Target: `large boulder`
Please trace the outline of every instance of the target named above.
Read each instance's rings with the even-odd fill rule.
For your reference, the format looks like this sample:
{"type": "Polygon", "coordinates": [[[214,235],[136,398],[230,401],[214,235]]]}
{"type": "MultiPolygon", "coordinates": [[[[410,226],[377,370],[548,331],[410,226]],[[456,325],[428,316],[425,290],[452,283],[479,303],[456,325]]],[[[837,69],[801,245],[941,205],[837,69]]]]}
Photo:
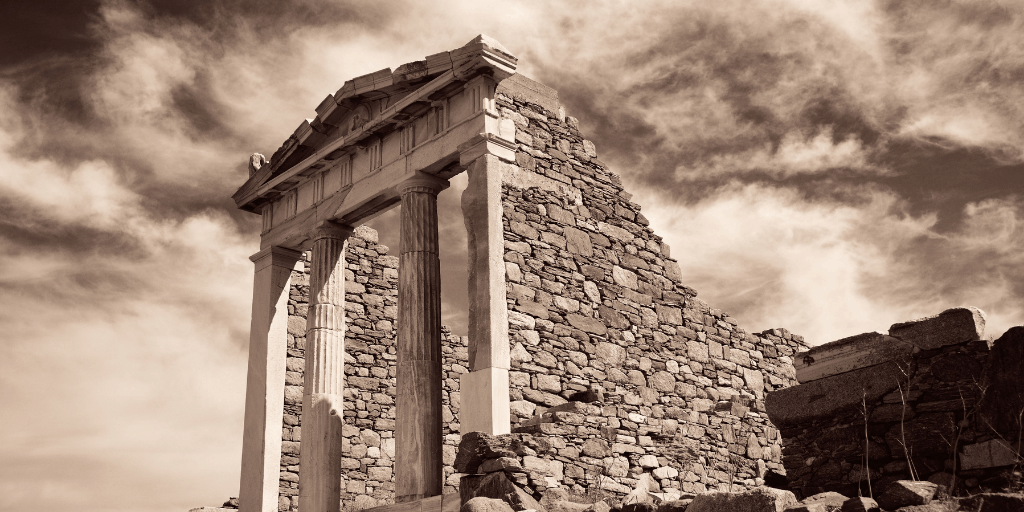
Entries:
{"type": "Polygon", "coordinates": [[[747,491],[731,493],[727,492],[712,492],[697,495],[686,509],[686,512],[781,512],[797,501],[792,492],[780,490],[768,487],[758,487],[747,491]]]}

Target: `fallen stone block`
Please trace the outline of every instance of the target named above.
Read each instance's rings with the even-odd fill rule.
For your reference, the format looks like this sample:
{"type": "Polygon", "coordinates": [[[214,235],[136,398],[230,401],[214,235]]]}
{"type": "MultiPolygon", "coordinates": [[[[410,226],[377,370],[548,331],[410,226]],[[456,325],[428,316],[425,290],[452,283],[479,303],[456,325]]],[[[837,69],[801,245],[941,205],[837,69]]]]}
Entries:
{"type": "Polygon", "coordinates": [[[962,470],[967,470],[1014,465],[1020,460],[1015,449],[1001,439],[993,439],[988,441],[964,446],[960,461],[962,470]]]}
{"type": "Polygon", "coordinates": [[[798,424],[811,419],[826,417],[844,409],[859,407],[864,397],[870,403],[896,389],[899,382],[903,382],[907,379],[897,362],[889,362],[836,375],[768,393],[765,400],[766,411],[771,421],[778,426],[798,424]]]}
{"type": "Polygon", "coordinates": [[[802,384],[834,375],[872,366],[886,362],[909,358],[914,348],[912,344],[893,337],[874,332],[849,337],[815,347],[803,352],[799,352],[793,356],[797,379],[802,384]]]}
{"type": "Polygon", "coordinates": [[[509,436],[494,436],[480,432],[469,432],[462,437],[453,466],[458,473],[476,473],[484,460],[506,457],[516,458],[516,455],[512,447],[513,438],[509,436]]]}
{"type": "Polygon", "coordinates": [[[694,499],[691,498],[687,499],[683,499],[667,501],[663,501],[658,505],[657,512],[685,512],[690,504],[691,504],[694,499]]]}
{"type": "Polygon", "coordinates": [[[935,483],[924,481],[899,480],[890,484],[886,491],[876,500],[880,507],[887,510],[894,510],[903,506],[923,505],[929,503],[934,498],[937,488],[935,483]]]}
{"type": "Polygon", "coordinates": [[[461,507],[460,512],[514,512],[510,505],[503,500],[484,497],[477,497],[469,500],[461,507]]]}
{"type": "Polygon", "coordinates": [[[462,477],[460,481],[460,497],[463,504],[467,503],[474,498],[483,497],[503,500],[510,505],[514,511],[533,510],[540,512],[546,512],[545,508],[528,493],[509,480],[504,472],[495,472],[484,475],[470,475],[462,477]]]}
{"type": "Polygon", "coordinates": [[[781,512],[797,501],[793,493],[767,487],[758,487],[747,491],[734,493],[724,492],[711,492],[697,495],[687,508],[685,512],[781,512]]]}
{"type": "Polygon", "coordinates": [[[516,472],[523,472],[523,468],[518,459],[514,457],[502,457],[494,459],[487,459],[480,464],[478,470],[479,473],[489,473],[497,471],[516,472]]]}
{"type": "Polygon", "coordinates": [[[985,315],[980,309],[972,307],[947,309],[938,315],[892,325],[889,330],[889,335],[913,344],[923,350],[929,350],[955,344],[978,340],[982,339],[986,322],[985,315]]]}
{"type": "Polygon", "coordinates": [[[844,502],[840,512],[879,512],[880,508],[876,501],[870,498],[864,497],[853,497],[855,498],[850,498],[844,502]]]}
{"type": "Polygon", "coordinates": [[[840,493],[830,491],[816,494],[808,497],[800,501],[800,503],[806,505],[823,506],[827,510],[835,510],[841,508],[848,498],[840,493]]]}

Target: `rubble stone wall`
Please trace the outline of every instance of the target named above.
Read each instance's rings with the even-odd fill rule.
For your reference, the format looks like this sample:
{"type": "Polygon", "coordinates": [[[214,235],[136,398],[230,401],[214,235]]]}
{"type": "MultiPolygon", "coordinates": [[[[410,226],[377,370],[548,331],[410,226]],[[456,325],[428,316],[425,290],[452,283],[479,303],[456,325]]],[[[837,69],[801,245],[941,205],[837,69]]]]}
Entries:
{"type": "Polygon", "coordinates": [[[805,496],[828,490],[851,496],[859,491],[867,496],[869,475],[875,497],[895,481],[914,477],[972,493],[1004,487],[1003,473],[1021,462],[1018,452],[1021,427],[1019,415],[1024,408],[1024,328],[1013,328],[994,343],[983,339],[984,315],[974,308],[957,308],[927,319],[893,325],[888,334],[868,333],[823,345],[797,355],[799,385],[767,395],[768,414],[781,431],[784,444],[784,462],[791,489],[805,496]]]}
{"type": "Polygon", "coordinates": [[[795,384],[791,355],[806,348],[802,339],[781,328],[754,335],[739,327],[734,319],[698,299],[694,290],[682,285],[678,264],[670,256],[669,248],[648,226],[648,222],[616,176],[597,157],[596,148],[579,133],[577,120],[565,116],[552,90],[525,79],[500,84],[495,104],[502,116],[516,122],[516,164],[504,167],[503,204],[506,272],[512,366],[510,374],[513,422],[557,421],[556,426],[527,426],[523,432],[549,427],[554,450],[540,454],[556,468],[554,478],[562,485],[581,491],[599,475],[606,490],[628,492],[642,473],[653,473],[663,489],[690,492],[756,485],[769,467],[782,472],[780,439],[764,413],[764,392],[795,384]],[[587,412],[543,416],[544,408],[560,405],[575,394],[599,390],[601,397],[587,412]]]}

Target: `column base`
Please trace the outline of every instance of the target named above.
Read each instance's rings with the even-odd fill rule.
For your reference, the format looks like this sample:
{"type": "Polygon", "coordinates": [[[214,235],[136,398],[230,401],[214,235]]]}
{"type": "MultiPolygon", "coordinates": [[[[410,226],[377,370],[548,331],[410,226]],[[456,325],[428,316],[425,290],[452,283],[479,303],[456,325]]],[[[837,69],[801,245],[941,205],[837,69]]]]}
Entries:
{"type": "Polygon", "coordinates": [[[509,369],[491,367],[464,374],[460,376],[460,407],[459,411],[460,433],[464,435],[469,432],[482,432],[492,435],[498,435],[511,433],[511,420],[509,394],[509,369]]]}

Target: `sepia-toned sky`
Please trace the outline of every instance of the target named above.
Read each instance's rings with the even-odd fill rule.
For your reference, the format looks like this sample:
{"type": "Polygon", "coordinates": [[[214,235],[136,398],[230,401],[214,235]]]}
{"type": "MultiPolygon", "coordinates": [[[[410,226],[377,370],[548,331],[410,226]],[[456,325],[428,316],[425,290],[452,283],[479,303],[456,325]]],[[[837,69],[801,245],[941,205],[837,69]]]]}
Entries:
{"type": "MultiPolygon", "coordinates": [[[[229,196],[247,179],[246,160],[253,151],[269,156],[322,99],[350,78],[461,46],[480,33],[490,34],[520,58],[519,71],[559,90],[563,103],[672,248],[687,285],[752,331],[784,326],[818,344],[966,304],[984,309],[992,337],[1024,321],[1024,3],[1017,0],[800,0],[488,2],[483,1],[315,2],[311,0],[39,1],[0,3],[0,511],[180,511],[237,496],[252,270],[248,257],[258,249],[258,218],[235,210],[229,196]]],[[[459,334],[465,330],[465,246],[457,181],[440,197],[444,256],[444,320],[459,334]]],[[[397,250],[394,211],[373,221],[385,243],[397,250]]]]}

